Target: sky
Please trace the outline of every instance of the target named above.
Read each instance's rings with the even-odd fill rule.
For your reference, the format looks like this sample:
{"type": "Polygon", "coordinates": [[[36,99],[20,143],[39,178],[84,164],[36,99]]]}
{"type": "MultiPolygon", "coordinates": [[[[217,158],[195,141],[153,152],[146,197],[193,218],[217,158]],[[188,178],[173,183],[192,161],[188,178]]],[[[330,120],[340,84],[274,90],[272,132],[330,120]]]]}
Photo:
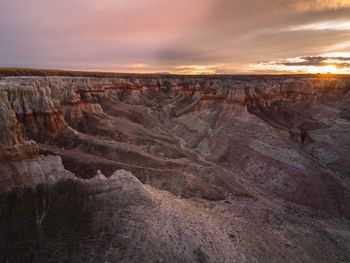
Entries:
{"type": "Polygon", "coordinates": [[[291,73],[350,73],[350,0],[154,0],[0,0],[0,67],[24,67],[147,73],[156,72],[165,72],[183,74],[268,74],[291,73]]]}

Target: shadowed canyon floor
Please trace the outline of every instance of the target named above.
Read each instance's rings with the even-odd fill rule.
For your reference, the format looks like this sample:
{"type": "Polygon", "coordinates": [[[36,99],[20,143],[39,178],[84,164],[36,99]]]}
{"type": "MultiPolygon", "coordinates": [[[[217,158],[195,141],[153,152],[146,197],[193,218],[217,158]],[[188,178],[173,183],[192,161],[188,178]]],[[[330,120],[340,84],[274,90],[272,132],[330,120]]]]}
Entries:
{"type": "Polygon", "coordinates": [[[102,77],[43,77],[2,77],[0,81],[0,262],[350,262],[350,77],[288,76],[171,76],[131,75],[102,77]]]}

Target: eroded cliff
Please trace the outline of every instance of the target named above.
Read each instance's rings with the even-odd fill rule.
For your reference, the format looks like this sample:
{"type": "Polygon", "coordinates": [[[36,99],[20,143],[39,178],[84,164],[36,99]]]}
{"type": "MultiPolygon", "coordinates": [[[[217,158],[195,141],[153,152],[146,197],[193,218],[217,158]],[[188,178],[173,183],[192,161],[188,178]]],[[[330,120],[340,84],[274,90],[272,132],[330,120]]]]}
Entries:
{"type": "MultiPolygon", "coordinates": [[[[48,251],[56,245],[67,255],[67,249],[54,232],[66,231],[66,227],[55,227],[55,216],[61,213],[72,213],[72,218],[62,219],[68,227],[90,229],[78,241],[76,234],[70,234],[74,246],[82,242],[87,250],[95,248],[90,260],[98,262],[104,257],[110,260],[139,261],[144,257],[149,263],[155,258],[171,262],[185,261],[224,262],[260,260],[268,262],[272,253],[277,262],[293,255],[300,261],[330,261],[346,262],[350,255],[348,219],[350,215],[350,140],[348,132],[350,127],[350,78],[324,78],[307,76],[257,77],[178,77],[131,76],[118,78],[26,77],[4,78],[0,81],[0,186],[5,200],[12,200],[19,218],[23,218],[32,205],[43,200],[52,207],[40,224],[31,222],[36,230],[26,238],[30,246],[23,249],[18,258],[28,257],[46,261],[57,252],[46,252],[45,246],[31,247],[49,234],[52,244],[47,245],[48,251]],[[122,190],[115,205],[106,201],[110,199],[114,200],[113,179],[120,168],[132,172],[129,176],[135,184],[147,188],[142,198],[128,197],[134,190],[122,190]],[[94,224],[108,228],[106,236],[95,246],[86,241],[102,234],[91,229],[94,224]],[[80,222],[74,210],[84,209],[87,204],[89,222],[80,222]],[[130,241],[128,235],[135,237],[138,228],[150,245],[130,241]],[[21,210],[21,200],[29,200],[27,209],[21,210]],[[137,204],[137,209],[131,204],[118,204],[129,199],[137,204]],[[310,239],[299,228],[303,227],[314,236],[310,239]],[[62,207],[74,199],[74,209],[62,207]],[[114,220],[120,221],[120,229],[111,225],[114,220]],[[153,236],[156,231],[163,234],[159,237],[153,236]],[[142,250],[135,253],[137,243],[142,250]],[[153,187],[143,186],[138,180],[153,187]],[[258,240],[253,238],[259,230],[258,240]],[[155,189],[168,190],[170,194],[155,189]],[[218,234],[222,228],[225,234],[218,234]],[[136,226],[131,223],[138,219],[136,226]]],[[[87,256],[83,248],[75,250],[70,259],[77,262],[87,256]]],[[[5,220],[7,229],[18,229],[21,219],[12,224],[5,220]]],[[[42,206],[37,204],[31,213],[42,214],[42,206]]],[[[4,259],[10,258],[15,247],[8,247],[4,259]]],[[[4,211],[12,208],[4,200],[4,211]]]]}

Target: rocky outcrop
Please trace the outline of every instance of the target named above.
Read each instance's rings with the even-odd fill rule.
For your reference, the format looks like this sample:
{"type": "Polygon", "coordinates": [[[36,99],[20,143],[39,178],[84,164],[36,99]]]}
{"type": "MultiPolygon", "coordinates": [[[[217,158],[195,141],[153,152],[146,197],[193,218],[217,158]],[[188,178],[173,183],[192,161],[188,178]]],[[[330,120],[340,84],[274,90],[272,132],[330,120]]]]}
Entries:
{"type": "Polygon", "coordinates": [[[8,261],[23,262],[41,262],[60,261],[79,262],[83,261],[98,262],[104,261],[113,262],[152,262],[156,260],[170,262],[223,262],[248,261],[271,262],[271,259],[278,261],[292,258],[298,261],[325,262],[346,262],[350,255],[349,240],[344,222],[322,218],[322,216],[301,210],[297,207],[290,206],[288,211],[284,211],[278,207],[278,203],[274,203],[275,207],[271,208],[271,201],[229,198],[224,202],[211,203],[204,200],[187,202],[168,193],[144,185],[130,173],[123,170],[117,170],[108,179],[100,172],[91,180],[73,179],[62,179],[54,183],[41,184],[34,188],[28,188],[20,195],[16,192],[0,196],[0,207],[2,214],[0,221],[0,260],[4,262],[8,261]],[[292,214],[298,211],[298,216],[292,214]],[[311,216],[314,220],[308,221],[311,216]]]}
{"type": "Polygon", "coordinates": [[[65,169],[59,156],[52,156],[40,156],[12,161],[0,161],[0,169],[1,181],[0,195],[9,193],[13,191],[20,195],[25,190],[29,188],[34,189],[41,184],[53,184],[63,179],[72,179],[76,178],[73,173],[70,172],[65,169]]]}
{"type": "Polygon", "coordinates": [[[9,102],[7,97],[7,93],[1,89],[0,93],[1,103],[0,107],[1,113],[0,112],[1,128],[1,137],[0,142],[2,147],[11,146],[22,142],[23,140],[21,135],[20,130],[19,124],[16,118],[15,112],[13,110],[9,102]]]}
{"type": "Polygon", "coordinates": [[[20,124],[12,107],[8,100],[7,94],[8,93],[0,89],[0,148],[0,160],[7,160],[24,159],[29,158],[38,154],[39,148],[34,141],[25,141],[20,128],[20,124]]]}

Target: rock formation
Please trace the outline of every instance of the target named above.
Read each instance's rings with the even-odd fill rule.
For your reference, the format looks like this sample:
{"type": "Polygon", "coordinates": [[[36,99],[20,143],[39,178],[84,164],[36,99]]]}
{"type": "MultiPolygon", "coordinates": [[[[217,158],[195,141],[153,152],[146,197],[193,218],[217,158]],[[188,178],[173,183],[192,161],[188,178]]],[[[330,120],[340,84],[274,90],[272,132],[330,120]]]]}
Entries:
{"type": "Polygon", "coordinates": [[[157,261],[176,262],[269,262],[273,261],[346,262],[350,261],[350,136],[350,77],[283,76],[196,76],[133,76],[101,78],[83,77],[6,77],[0,80],[0,192],[1,196],[0,219],[0,262],[55,262],[61,260],[72,262],[153,262],[157,261]]]}

